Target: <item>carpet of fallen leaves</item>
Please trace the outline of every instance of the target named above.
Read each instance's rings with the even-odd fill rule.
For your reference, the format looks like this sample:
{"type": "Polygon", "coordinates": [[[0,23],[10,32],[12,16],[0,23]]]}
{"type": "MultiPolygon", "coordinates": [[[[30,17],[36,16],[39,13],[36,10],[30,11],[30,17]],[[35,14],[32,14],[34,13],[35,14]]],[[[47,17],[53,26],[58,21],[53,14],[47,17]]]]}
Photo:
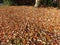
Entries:
{"type": "Polygon", "coordinates": [[[35,8],[31,6],[5,6],[7,7],[2,6],[1,8],[0,6],[0,45],[60,45],[60,10],[59,9],[50,7],[46,8],[41,7],[39,8],[35,8]]]}

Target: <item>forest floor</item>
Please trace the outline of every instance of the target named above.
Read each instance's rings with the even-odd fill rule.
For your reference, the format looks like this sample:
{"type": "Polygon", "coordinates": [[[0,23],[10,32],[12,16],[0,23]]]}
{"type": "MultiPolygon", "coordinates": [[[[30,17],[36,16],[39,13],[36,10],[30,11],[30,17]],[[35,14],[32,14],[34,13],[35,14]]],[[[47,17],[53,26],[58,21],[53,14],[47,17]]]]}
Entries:
{"type": "Polygon", "coordinates": [[[44,7],[46,8],[42,7],[36,8],[32,6],[1,6],[0,9],[0,45],[60,45],[60,9],[55,8],[51,7],[44,7]]]}

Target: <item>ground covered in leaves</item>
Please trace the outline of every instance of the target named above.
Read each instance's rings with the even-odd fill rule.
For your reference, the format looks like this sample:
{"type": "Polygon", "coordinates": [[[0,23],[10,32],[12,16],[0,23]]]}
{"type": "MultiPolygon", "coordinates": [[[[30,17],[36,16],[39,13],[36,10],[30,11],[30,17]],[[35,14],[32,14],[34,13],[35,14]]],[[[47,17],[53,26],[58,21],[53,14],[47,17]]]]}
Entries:
{"type": "Polygon", "coordinates": [[[31,6],[5,6],[7,7],[2,6],[1,8],[0,6],[0,45],[60,45],[60,10],[59,9],[50,7],[46,8],[41,7],[39,8],[35,8],[31,6]]]}

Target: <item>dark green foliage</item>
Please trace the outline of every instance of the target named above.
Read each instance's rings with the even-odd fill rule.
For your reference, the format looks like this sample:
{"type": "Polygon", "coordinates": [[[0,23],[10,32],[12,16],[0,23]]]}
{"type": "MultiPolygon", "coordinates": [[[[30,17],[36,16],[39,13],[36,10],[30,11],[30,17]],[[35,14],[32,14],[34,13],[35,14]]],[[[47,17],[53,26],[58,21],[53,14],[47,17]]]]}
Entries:
{"type": "Polygon", "coordinates": [[[56,0],[42,0],[41,3],[43,5],[48,6],[59,7],[60,6],[59,1],[59,0],[54,1],[56,0]]]}
{"type": "Polygon", "coordinates": [[[14,1],[16,0],[3,0],[4,5],[16,5],[18,4],[14,1]]]}
{"type": "MultiPolygon", "coordinates": [[[[20,5],[20,3],[25,4],[25,3],[28,4],[29,6],[30,2],[29,4],[30,0],[29,1],[28,3],[28,0],[3,0],[4,4],[7,5],[20,5]],[[25,1],[26,1],[27,2],[25,2],[25,1]]],[[[55,0],[41,0],[40,4],[43,5],[48,6],[59,7],[60,7],[59,1],[52,2],[55,0]]],[[[33,3],[35,2],[33,1],[35,0],[31,1],[33,3]]]]}
{"type": "Polygon", "coordinates": [[[48,6],[52,6],[53,4],[52,0],[47,0],[47,4],[48,6]]]}
{"type": "Polygon", "coordinates": [[[10,0],[3,0],[4,5],[11,5],[12,3],[12,1],[10,0]]]}
{"type": "Polygon", "coordinates": [[[41,3],[42,4],[46,6],[53,6],[53,1],[51,0],[42,0],[41,3]]]}

